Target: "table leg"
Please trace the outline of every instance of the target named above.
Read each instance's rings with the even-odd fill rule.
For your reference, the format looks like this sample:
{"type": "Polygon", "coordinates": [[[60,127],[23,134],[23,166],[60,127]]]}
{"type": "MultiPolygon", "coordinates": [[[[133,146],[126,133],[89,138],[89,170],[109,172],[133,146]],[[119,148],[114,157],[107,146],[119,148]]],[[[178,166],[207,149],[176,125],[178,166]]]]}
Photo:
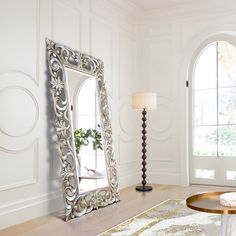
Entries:
{"type": "Polygon", "coordinates": [[[221,217],[221,236],[236,236],[236,215],[232,214],[222,214],[221,217]]]}

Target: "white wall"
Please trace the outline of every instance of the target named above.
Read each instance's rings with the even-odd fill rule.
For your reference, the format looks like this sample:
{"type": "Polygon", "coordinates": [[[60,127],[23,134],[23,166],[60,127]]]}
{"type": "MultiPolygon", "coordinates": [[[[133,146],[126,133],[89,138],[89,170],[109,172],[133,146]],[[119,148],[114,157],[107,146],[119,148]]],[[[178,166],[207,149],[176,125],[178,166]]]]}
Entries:
{"type": "Polygon", "coordinates": [[[0,3],[1,62],[0,67],[0,107],[1,111],[0,122],[0,229],[63,208],[60,180],[57,173],[58,165],[58,158],[52,138],[54,133],[52,122],[52,108],[50,99],[47,69],[45,38],[46,37],[102,59],[105,64],[105,76],[111,102],[114,132],[114,139],[118,166],[120,187],[124,187],[138,182],[139,178],[138,170],[140,163],[138,158],[139,154],[139,145],[135,134],[138,124],[138,114],[132,111],[130,105],[130,95],[138,89],[137,68],[137,51],[136,16],[131,5],[125,6],[118,1],[104,0],[20,0],[5,0],[0,3]]]}
{"type": "Polygon", "coordinates": [[[139,34],[143,36],[141,40],[142,42],[142,66],[140,74],[143,76],[142,85],[143,89],[150,90],[158,93],[158,106],[157,111],[150,112],[150,117],[149,122],[151,127],[149,131],[148,162],[148,169],[151,182],[156,183],[176,184],[187,185],[188,181],[188,108],[187,90],[184,82],[192,77],[188,74],[193,58],[196,58],[196,53],[202,47],[213,40],[229,40],[236,44],[236,5],[235,1],[229,0],[225,1],[221,0],[215,1],[207,0],[205,1],[189,1],[188,3],[171,6],[167,8],[149,11],[144,14],[142,20],[142,24],[139,28],[139,34]]]}
{"type": "Polygon", "coordinates": [[[233,0],[203,1],[193,1],[172,7],[144,12],[123,0],[5,0],[0,3],[1,60],[0,70],[0,228],[6,227],[63,208],[60,180],[57,173],[58,167],[57,151],[53,142],[52,110],[48,82],[45,41],[46,37],[102,59],[105,63],[105,73],[112,109],[114,140],[118,166],[120,187],[124,187],[139,182],[141,172],[140,137],[141,113],[131,110],[131,93],[148,90],[158,93],[158,110],[148,112],[148,181],[153,183],[188,184],[187,167],[187,91],[185,85],[192,56],[202,43],[217,34],[231,35],[233,40],[236,32],[236,5],[233,0]]]}

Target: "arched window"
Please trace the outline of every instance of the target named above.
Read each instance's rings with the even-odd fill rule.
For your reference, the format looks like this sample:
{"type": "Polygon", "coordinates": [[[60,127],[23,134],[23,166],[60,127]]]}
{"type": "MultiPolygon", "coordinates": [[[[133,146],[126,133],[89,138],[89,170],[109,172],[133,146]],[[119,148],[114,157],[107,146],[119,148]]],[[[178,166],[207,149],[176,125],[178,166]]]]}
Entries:
{"type": "Polygon", "coordinates": [[[190,149],[191,151],[190,156],[191,172],[190,174],[192,183],[204,183],[222,185],[234,185],[236,181],[236,47],[225,41],[217,41],[208,45],[203,49],[195,63],[192,80],[192,125],[191,134],[192,140],[190,149]]]}

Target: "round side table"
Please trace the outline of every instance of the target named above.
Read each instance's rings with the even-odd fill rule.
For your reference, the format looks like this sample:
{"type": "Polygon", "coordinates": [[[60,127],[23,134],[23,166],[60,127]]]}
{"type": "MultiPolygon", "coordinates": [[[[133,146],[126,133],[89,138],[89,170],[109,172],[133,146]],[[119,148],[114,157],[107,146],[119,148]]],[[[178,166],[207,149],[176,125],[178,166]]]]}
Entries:
{"type": "Polygon", "coordinates": [[[227,192],[209,192],[193,195],[186,199],[186,205],[190,208],[198,211],[210,213],[221,214],[221,236],[236,236],[236,207],[227,207],[220,204],[220,195],[224,193],[229,193],[229,191],[227,192]]]}

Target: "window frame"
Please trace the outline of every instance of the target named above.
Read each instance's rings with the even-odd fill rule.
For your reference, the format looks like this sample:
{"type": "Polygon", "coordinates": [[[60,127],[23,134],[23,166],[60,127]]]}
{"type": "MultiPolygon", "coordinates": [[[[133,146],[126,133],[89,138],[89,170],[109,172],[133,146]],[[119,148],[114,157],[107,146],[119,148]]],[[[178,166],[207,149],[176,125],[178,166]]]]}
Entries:
{"type": "MultiPolygon", "coordinates": [[[[201,45],[193,54],[192,60],[189,65],[188,82],[189,80],[188,93],[188,106],[187,104],[188,110],[188,154],[189,178],[190,184],[206,184],[219,185],[223,185],[236,186],[236,180],[228,180],[222,176],[222,173],[218,173],[218,171],[215,171],[215,179],[200,179],[195,177],[195,170],[200,168],[203,169],[211,169],[215,170],[220,169],[220,165],[223,158],[227,158],[229,160],[236,157],[234,156],[218,156],[220,155],[214,156],[194,156],[193,150],[194,140],[194,129],[195,125],[194,116],[194,91],[195,93],[194,84],[194,76],[196,65],[199,59],[204,51],[210,44],[215,43],[221,41],[225,41],[231,44],[236,47],[234,38],[227,35],[215,36],[207,40],[203,43],[201,45]],[[200,162],[205,157],[212,158],[211,162],[201,167],[201,165],[194,165],[194,158],[199,158],[200,162]],[[215,183],[218,182],[218,184],[215,183]]],[[[219,100],[218,100],[219,87],[217,83],[217,127],[221,126],[223,125],[219,125],[218,114],[219,100]]],[[[227,124],[227,126],[231,126],[234,124],[227,124]]],[[[218,55],[216,58],[218,64],[218,55]]],[[[229,171],[232,169],[227,169],[226,172],[229,171]]],[[[218,146],[217,148],[217,155],[218,153],[218,146]]],[[[218,74],[217,76],[217,82],[218,80],[218,74]]]]}

